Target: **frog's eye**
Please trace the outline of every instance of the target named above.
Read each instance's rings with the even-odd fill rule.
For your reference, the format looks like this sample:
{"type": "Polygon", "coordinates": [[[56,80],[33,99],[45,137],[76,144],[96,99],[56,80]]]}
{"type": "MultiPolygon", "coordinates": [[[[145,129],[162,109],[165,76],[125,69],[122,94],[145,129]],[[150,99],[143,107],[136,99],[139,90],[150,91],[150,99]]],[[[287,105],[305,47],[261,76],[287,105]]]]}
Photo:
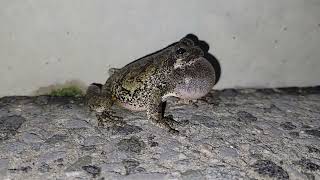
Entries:
{"type": "Polygon", "coordinates": [[[182,48],[180,48],[175,52],[179,55],[181,55],[185,53],[186,51],[186,49],[182,48]]]}

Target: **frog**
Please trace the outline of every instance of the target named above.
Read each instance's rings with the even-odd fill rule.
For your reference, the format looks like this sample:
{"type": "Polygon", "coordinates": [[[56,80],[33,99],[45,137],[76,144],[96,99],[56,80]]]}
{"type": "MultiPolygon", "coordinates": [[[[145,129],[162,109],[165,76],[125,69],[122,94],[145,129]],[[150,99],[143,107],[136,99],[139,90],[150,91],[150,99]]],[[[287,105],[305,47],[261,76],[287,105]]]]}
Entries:
{"type": "Polygon", "coordinates": [[[172,115],[165,116],[166,101],[170,97],[175,97],[184,100],[196,100],[208,94],[215,84],[216,76],[216,70],[205,56],[205,51],[200,48],[195,39],[189,38],[186,35],[185,37],[158,51],[138,59],[128,64],[121,68],[111,68],[109,71],[109,77],[104,84],[94,83],[90,84],[85,94],[86,103],[91,111],[95,112],[97,116],[99,126],[104,126],[111,123],[121,125],[125,124],[121,117],[115,116],[111,108],[115,104],[126,109],[133,111],[145,111],[148,120],[174,134],[179,134],[179,131],[173,127],[179,125],[179,122],[174,119],[172,115]]]}

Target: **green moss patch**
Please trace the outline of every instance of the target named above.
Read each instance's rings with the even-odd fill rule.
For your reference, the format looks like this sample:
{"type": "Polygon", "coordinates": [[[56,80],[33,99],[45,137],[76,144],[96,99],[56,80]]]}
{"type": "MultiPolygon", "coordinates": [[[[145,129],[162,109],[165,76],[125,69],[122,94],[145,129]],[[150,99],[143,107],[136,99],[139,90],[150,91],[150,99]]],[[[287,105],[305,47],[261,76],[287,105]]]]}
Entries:
{"type": "Polygon", "coordinates": [[[84,96],[84,92],[79,88],[74,86],[69,86],[71,87],[66,87],[53,90],[48,94],[51,96],[61,96],[59,97],[63,96],[74,97],[79,97],[84,96]]]}

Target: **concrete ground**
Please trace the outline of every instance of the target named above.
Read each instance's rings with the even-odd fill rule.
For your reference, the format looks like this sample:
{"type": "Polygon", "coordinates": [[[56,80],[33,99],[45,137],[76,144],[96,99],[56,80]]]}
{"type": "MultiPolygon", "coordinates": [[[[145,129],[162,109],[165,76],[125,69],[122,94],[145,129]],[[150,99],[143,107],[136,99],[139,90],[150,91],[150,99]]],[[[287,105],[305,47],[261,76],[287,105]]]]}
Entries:
{"type": "Polygon", "coordinates": [[[113,108],[127,123],[124,127],[117,126],[106,128],[98,127],[94,114],[89,112],[83,104],[83,98],[53,97],[44,96],[32,97],[4,97],[0,99],[0,179],[154,179],[308,179],[320,179],[320,87],[299,89],[297,88],[252,90],[254,89],[213,91],[205,97],[192,103],[186,104],[170,98],[166,113],[171,114],[183,124],[176,128],[181,132],[179,136],[173,136],[162,129],[154,125],[147,120],[144,112],[131,112],[117,107],[113,108]]]}

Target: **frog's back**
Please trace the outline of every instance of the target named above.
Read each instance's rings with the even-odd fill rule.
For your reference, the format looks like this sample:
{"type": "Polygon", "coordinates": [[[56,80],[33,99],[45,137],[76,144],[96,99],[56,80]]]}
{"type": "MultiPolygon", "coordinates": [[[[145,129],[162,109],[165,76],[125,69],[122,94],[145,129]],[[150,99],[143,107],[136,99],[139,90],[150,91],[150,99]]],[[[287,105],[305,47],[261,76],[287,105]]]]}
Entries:
{"type": "Polygon", "coordinates": [[[149,70],[154,67],[160,69],[163,64],[163,62],[169,58],[170,45],[168,47],[156,52],[138,59],[128,64],[122,68],[120,70],[118,74],[116,75],[122,79],[129,79],[142,75],[143,77],[144,72],[149,70]]]}
{"type": "Polygon", "coordinates": [[[163,75],[163,69],[165,69],[166,64],[169,57],[167,52],[168,50],[160,51],[144,57],[130,63],[120,69],[109,78],[106,85],[109,86],[114,98],[120,105],[132,110],[145,110],[145,101],[149,98],[150,92],[154,87],[154,85],[160,82],[156,82],[160,75],[163,75]]]}

